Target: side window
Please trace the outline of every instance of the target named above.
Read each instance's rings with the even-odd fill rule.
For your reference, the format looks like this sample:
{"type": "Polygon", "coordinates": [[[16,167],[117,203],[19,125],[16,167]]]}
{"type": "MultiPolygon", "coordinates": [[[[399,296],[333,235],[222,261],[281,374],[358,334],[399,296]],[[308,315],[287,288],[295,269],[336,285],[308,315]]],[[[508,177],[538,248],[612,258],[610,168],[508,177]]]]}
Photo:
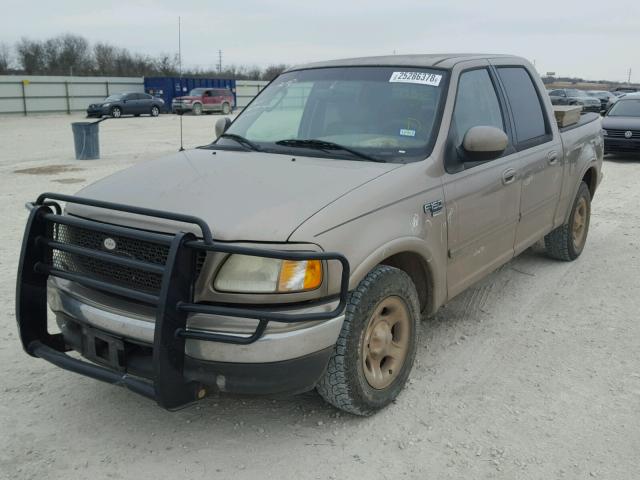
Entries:
{"type": "Polygon", "coordinates": [[[474,126],[490,126],[505,130],[503,117],[498,98],[492,81],[486,68],[462,72],[459,81],[451,128],[455,137],[456,146],[461,145],[467,131],[474,126]]]}
{"type": "Polygon", "coordinates": [[[498,67],[497,71],[506,93],[511,109],[515,126],[515,137],[518,144],[525,147],[537,145],[548,140],[547,135],[551,133],[545,121],[544,111],[536,89],[532,80],[525,68],[521,67],[498,67]]]}

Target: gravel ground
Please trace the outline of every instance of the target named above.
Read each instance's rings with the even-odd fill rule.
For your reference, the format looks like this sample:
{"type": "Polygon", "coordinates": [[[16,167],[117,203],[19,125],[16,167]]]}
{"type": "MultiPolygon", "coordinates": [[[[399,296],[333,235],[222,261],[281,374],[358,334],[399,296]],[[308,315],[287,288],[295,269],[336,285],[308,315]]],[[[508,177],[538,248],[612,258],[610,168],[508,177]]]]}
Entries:
{"type": "MultiPolygon", "coordinates": [[[[114,119],[101,124],[103,160],[75,162],[68,116],[0,117],[0,198],[3,204],[0,272],[0,478],[98,479],[211,477],[216,478],[299,478],[570,479],[603,478],[617,480],[637,478],[640,467],[640,325],[638,321],[640,282],[640,212],[640,159],[606,158],[605,179],[594,201],[590,238],[581,259],[571,264],[548,260],[538,248],[532,248],[448,304],[435,317],[422,321],[423,338],[410,382],[395,404],[373,417],[361,419],[337,413],[312,393],[292,398],[210,397],[196,406],[172,414],[129,392],[66,372],[22,353],[16,331],[14,309],[14,277],[26,211],[22,205],[46,189],[70,193],[93,181],[136,162],[177,150],[177,117],[114,119]]],[[[214,117],[185,117],[185,146],[204,144],[212,138],[214,117]]]]}

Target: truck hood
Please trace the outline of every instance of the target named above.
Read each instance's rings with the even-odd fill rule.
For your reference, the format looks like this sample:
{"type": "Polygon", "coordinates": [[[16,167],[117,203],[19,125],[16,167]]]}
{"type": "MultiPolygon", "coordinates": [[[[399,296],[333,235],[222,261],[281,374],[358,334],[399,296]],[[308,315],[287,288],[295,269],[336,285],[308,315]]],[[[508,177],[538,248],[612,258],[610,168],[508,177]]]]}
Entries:
{"type": "MultiPolygon", "coordinates": [[[[284,242],[297,227],[316,212],[351,190],[400,166],[393,164],[306,157],[296,157],[294,162],[291,155],[198,149],[184,152],[157,160],[141,163],[105,178],[81,190],[78,196],[128,205],[197,216],[208,222],[215,239],[227,241],[249,241],[284,242]]],[[[67,213],[109,223],[132,226],[149,230],[173,233],[182,230],[200,233],[197,227],[169,221],[73,204],[68,204],[67,213]]]]}
{"type": "Polygon", "coordinates": [[[607,129],[634,130],[640,130],[640,117],[618,116],[604,116],[602,123],[602,128],[606,130],[607,129]]]}

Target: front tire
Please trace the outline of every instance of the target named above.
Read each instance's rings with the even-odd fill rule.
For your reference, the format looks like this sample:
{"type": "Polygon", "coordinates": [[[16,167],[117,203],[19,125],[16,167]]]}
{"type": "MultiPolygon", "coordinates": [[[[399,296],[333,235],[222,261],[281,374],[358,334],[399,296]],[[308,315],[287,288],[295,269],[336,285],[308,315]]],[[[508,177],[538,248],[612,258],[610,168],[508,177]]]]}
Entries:
{"type": "Polygon", "coordinates": [[[409,276],[401,270],[388,266],[380,265],[370,272],[350,295],[342,329],[326,371],[316,387],[318,392],[327,402],[340,409],[356,415],[368,416],[385,407],[395,399],[403,388],[410,373],[415,356],[419,329],[419,305],[417,292],[409,276]]]}
{"type": "Polygon", "coordinates": [[[122,111],[120,107],[112,107],[110,114],[112,118],[120,118],[122,115],[122,111]]]}
{"type": "Polygon", "coordinates": [[[202,104],[198,103],[197,103],[192,106],[192,113],[195,115],[201,115],[203,111],[202,106],[202,104]]]}
{"type": "Polygon", "coordinates": [[[154,105],[151,109],[150,114],[152,117],[156,117],[158,116],[160,112],[158,107],[154,105]]]}
{"type": "Polygon", "coordinates": [[[581,181],[572,209],[568,222],[557,228],[544,237],[545,245],[548,255],[553,258],[564,261],[572,261],[579,257],[583,250],[586,243],[590,221],[591,203],[591,195],[588,186],[581,181]]]}

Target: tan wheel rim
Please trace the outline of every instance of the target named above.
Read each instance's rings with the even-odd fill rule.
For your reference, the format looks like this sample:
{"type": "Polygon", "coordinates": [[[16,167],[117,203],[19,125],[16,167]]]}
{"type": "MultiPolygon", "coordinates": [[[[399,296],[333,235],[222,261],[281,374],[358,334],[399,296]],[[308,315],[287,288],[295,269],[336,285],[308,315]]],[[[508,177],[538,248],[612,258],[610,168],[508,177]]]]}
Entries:
{"type": "Polygon", "coordinates": [[[586,236],[588,216],[588,206],[585,198],[581,197],[579,200],[574,214],[572,232],[572,236],[575,249],[579,250],[583,244],[586,236]]]}
{"type": "Polygon", "coordinates": [[[409,312],[405,303],[400,297],[390,296],[381,301],[377,306],[370,319],[363,337],[362,354],[362,366],[365,378],[370,386],[375,389],[383,389],[387,387],[397,378],[401,371],[409,348],[411,331],[411,324],[409,312]]]}

